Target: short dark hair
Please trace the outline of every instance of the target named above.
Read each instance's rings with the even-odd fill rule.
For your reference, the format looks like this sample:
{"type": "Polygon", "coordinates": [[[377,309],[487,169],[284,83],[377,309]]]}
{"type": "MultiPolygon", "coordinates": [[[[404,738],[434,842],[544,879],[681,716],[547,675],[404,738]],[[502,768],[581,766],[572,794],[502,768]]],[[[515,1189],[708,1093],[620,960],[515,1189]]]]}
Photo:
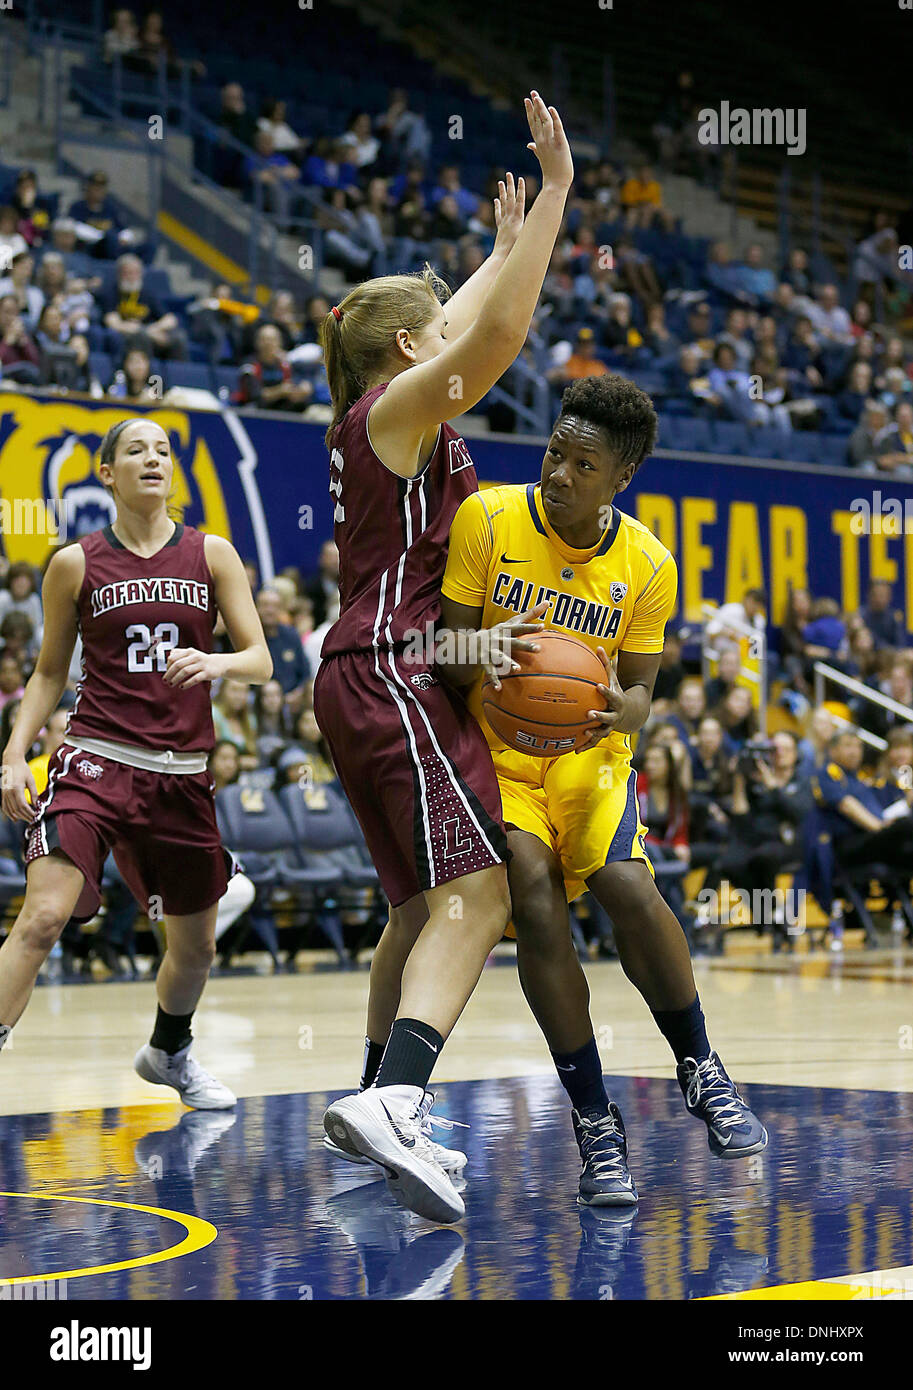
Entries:
{"type": "Polygon", "coordinates": [[[576,416],[601,428],[611,451],[625,465],[633,464],[636,471],[655,448],[658,430],[658,420],[650,396],[631,381],[621,376],[611,374],[600,377],[586,377],[571,383],[563,392],[559,417],[576,416]]]}

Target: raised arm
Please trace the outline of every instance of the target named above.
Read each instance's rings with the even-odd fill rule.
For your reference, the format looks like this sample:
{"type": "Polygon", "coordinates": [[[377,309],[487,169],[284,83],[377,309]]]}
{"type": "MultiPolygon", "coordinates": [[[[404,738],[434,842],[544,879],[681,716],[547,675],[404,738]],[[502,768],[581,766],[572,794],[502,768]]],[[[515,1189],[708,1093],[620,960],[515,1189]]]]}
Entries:
{"type": "Polygon", "coordinates": [[[523,347],[562,221],[566,198],[574,174],[571,152],[556,108],[547,108],[537,92],[524,100],[532,138],[530,145],[542,168],[542,188],[508,256],[501,266],[474,322],[437,356],[397,374],[370,410],[370,433],[375,450],[388,467],[402,476],[413,476],[419,470],[422,440],[444,421],[476,404],[508,369],[523,347]]]}

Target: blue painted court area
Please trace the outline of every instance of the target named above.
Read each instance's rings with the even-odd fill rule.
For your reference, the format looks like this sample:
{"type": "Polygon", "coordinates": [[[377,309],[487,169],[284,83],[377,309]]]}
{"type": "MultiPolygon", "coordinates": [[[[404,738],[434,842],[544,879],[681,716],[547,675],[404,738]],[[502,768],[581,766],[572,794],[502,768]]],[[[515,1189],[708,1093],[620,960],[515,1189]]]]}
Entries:
{"type": "Polygon", "coordinates": [[[0,1130],[0,1281],[66,1277],[66,1299],[341,1299],[352,1298],[547,1299],[689,1299],[913,1264],[913,1232],[906,1137],[913,1126],[913,1094],[758,1085],[743,1088],[772,1134],[766,1154],[742,1163],[715,1161],[708,1151],[704,1127],[686,1115],[674,1080],[607,1078],[628,1127],[631,1163],[642,1198],[637,1212],[583,1209],[576,1205],[577,1157],[563,1091],[550,1078],[451,1083],[439,1087],[437,1111],[471,1125],[443,1137],[467,1150],[466,1219],[454,1228],[433,1227],[398,1208],[374,1172],[334,1160],[322,1147],[322,1114],[331,1096],[324,1092],[246,1099],[233,1114],[183,1113],[172,1105],[1,1118],[0,1130]]]}

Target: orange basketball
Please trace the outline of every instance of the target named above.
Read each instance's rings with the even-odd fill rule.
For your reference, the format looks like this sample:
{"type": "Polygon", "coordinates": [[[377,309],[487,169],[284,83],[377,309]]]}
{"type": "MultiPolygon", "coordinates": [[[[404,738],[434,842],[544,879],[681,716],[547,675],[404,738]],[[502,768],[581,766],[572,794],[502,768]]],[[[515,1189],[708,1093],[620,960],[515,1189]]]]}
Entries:
{"type": "Polygon", "coordinates": [[[501,678],[501,690],[496,690],[489,677],[485,679],[481,691],[484,714],[494,732],[511,748],[538,757],[547,758],[573,751],[582,744],[595,725],[588,715],[589,710],[605,710],[606,703],[596,684],[606,684],[606,672],[598,656],[577,638],[552,631],[544,631],[531,637],[540,646],[537,652],[515,651],[514,658],[522,669],[501,678]]]}

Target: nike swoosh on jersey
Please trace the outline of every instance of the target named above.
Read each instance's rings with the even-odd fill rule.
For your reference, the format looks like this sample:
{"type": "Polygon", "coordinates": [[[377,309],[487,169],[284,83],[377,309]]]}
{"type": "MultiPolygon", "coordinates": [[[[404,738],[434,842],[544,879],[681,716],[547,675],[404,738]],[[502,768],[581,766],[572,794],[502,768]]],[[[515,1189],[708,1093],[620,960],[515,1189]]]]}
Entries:
{"type": "Polygon", "coordinates": [[[522,559],[510,558],[504,553],[501,554],[501,564],[513,564],[530,563],[530,559],[522,559]]]}

